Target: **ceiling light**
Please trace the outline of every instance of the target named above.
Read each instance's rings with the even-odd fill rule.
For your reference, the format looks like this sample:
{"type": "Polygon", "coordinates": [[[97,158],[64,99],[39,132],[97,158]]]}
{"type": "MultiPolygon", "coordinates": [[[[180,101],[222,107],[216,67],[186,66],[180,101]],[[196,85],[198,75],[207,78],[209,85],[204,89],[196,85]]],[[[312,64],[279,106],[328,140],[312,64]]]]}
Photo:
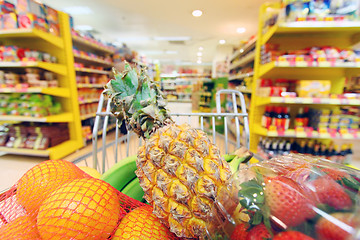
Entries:
{"type": "Polygon", "coordinates": [[[199,51],[202,51],[203,49],[203,47],[199,47],[199,51]]]}
{"type": "Polygon", "coordinates": [[[194,17],[198,17],[202,16],[202,11],[200,10],[194,10],[192,13],[192,14],[194,17]]]}
{"type": "Polygon", "coordinates": [[[198,60],[197,63],[200,64],[203,62],[200,60],[198,60]]]}
{"type": "Polygon", "coordinates": [[[237,28],[236,32],[237,30],[237,33],[243,33],[247,30],[243,27],[239,27],[241,28],[237,28]]]}
{"type": "Polygon", "coordinates": [[[241,54],[242,53],[244,52],[244,49],[241,49],[239,50],[241,54]]]}
{"type": "Polygon", "coordinates": [[[85,6],[69,6],[71,7],[66,7],[62,9],[65,12],[71,15],[88,15],[93,14],[93,12],[89,7],[85,6]]]}
{"type": "Polygon", "coordinates": [[[75,28],[75,30],[84,31],[92,31],[93,29],[93,27],[89,25],[76,25],[75,28]]]}
{"type": "Polygon", "coordinates": [[[225,44],[226,42],[226,41],[222,39],[223,40],[219,40],[219,44],[225,44]]]}
{"type": "Polygon", "coordinates": [[[157,41],[186,41],[191,39],[191,37],[189,36],[173,36],[163,37],[160,36],[152,38],[157,41]]]}
{"type": "Polygon", "coordinates": [[[198,52],[197,55],[199,57],[203,56],[202,55],[202,52],[198,52]]]}

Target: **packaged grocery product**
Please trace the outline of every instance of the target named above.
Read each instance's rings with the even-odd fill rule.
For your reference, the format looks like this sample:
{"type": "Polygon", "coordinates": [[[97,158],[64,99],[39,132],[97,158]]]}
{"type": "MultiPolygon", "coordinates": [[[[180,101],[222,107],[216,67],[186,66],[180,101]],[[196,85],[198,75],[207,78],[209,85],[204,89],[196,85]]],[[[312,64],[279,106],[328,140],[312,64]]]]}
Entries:
{"type": "Polygon", "coordinates": [[[18,24],[17,17],[16,13],[10,12],[12,13],[3,14],[1,17],[1,21],[2,23],[1,28],[4,29],[14,29],[18,28],[18,24]]]}
{"type": "Polygon", "coordinates": [[[30,13],[34,14],[38,17],[43,18],[45,17],[45,13],[43,5],[33,0],[16,0],[16,11],[18,14],[25,13],[30,13]]]}
{"type": "Polygon", "coordinates": [[[343,165],[331,162],[327,160],[300,154],[290,154],[286,156],[281,156],[250,165],[241,165],[239,170],[232,176],[233,185],[238,191],[238,206],[234,212],[225,212],[224,216],[229,221],[222,226],[222,230],[218,230],[217,236],[224,236],[216,239],[226,239],[225,235],[237,240],[236,236],[248,236],[240,239],[252,239],[253,236],[277,239],[356,239],[360,226],[360,217],[358,213],[359,201],[358,191],[360,187],[360,176],[359,172],[343,165]],[[284,235],[293,236],[289,238],[280,238],[284,235]]]}
{"type": "Polygon", "coordinates": [[[0,3],[0,14],[4,14],[14,12],[15,10],[15,5],[11,3],[8,1],[1,0],[0,3]]]}
{"type": "Polygon", "coordinates": [[[35,27],[35,23],[37,20],[37,16],[35,14],[29,13],[21,13],[23,14],[18,14],[18,26],[19,28],[23,28],[30,29],[35,27]]]}

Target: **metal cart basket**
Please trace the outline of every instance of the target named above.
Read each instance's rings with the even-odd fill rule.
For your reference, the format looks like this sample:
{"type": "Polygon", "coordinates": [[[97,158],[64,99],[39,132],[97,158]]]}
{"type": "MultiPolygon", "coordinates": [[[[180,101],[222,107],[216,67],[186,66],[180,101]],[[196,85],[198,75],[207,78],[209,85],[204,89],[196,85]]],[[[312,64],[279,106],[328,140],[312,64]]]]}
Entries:
{"type": "MultiPolygon", "coordinates": [[[[249,132],[248,115],[246,111],[245,99],[241,92],[233,90],[224,89],[220,90],[216,93],[216,113],[171,113],[173,120],[178,124],[187,123],[196,128],[199,128],[206,132],[212,140],[212,142],[218,146],[222,154],[226,154],[240,147],[241,144],[249,148],[249,132]],[[222,111],[221,100],[225,96],[228,100],[228,105],[234,111],[230,112],[222,111]],[[217,133],[219,128],[224,134],[217,133]]],[[[104,173],[121,159],[125,158],[132,155],[136,155],[138,147],[142,145],[142,139],[137,137],[133,132],[129,132],[125,135],[121,134],[119,128],[120,124],[112,115],[110,111],[110,100],[105,98],[103,93],[101,94],[96,115],[92,136],[93,151],[74,160],[74,164],[82,164],[97,169],[100,173],[104,173]],[[110,138],[114,140],[109,142],[108,130],[112,122],[116,122],[112,125],[115,126],[115,132],[110,138]],[[98,137],[100,134],[102,137],[101,142],[98,137]],[[106,106],[104,111],[103,106],[106,106]]]]}

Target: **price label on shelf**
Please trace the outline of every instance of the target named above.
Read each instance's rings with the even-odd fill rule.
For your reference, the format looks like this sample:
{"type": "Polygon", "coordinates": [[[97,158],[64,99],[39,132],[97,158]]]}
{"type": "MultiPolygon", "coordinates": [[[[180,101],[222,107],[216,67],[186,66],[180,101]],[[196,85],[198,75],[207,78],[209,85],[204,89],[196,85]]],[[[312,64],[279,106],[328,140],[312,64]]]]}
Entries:
{"type": "Polygon", "coordinates": [[[330,62],[325,60],[326,61],[319,61],[318,59],[318,67],[330,67],[331,65],[331,63],[330,62]]]}
{"type": "Polygon", "coordinates": [[[281,67],[286,67],[290,66],[290,62],[285,58],[281,56],[279,56],[277,61],[277,65],[281,67]]]}
{"type": "Polygon", "coordinates": [[[355,137],[347,130],[349,129],[340,129],[339,131],[342,138],[345,139],[352,139],[355,137]]]}
{"type": "Polygon", "coordinates": [[[302,99],[301,103],[308,104],[312,104],[313,103],[313,99],[311,98],[302,98],[302,99]]]}
{"type": "Polygon", "coordinates": [[[322,102],[321,99],[322,98],[313,98],[312,100],[314,104],[320,104],[322,102]]]}
{"type": "Polygon", "coordinates": [[[285,130],[282,129],[277,131],[278,135],[278,136],[282,137],[285,136],[285,130]]]}
{"type": "Polygon", "coordinates": [[[328,132],[327,128],[320,128],[318,129],[319,137],[322,138],[329,138],[330,136],[329,132],[328,132]]]}
{"type": "Polygon", "coordinates": [[[276,126],[272,125],[270,125],[268,129],[268,131],[267,135],[270,136],[278,136],[278,134],[276,126]]]}
{"type": "Polygon", "coordinates": [[[301,138],[306,138],[307,136],[307,135],[304,128],[302,127],[296,127],[295,129],[295,133],[296,137],[301,138]]]}

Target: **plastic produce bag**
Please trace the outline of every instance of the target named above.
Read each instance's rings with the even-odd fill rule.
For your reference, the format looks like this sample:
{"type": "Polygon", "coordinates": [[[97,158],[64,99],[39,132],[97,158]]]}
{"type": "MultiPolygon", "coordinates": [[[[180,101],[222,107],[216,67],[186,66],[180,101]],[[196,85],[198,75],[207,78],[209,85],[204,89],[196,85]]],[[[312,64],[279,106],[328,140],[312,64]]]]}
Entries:
{"type": "Polygon", "coordinates": [[[326,160],[298,154],[292,154],[285,156],[277,157],[248,166],[241,166],[233,176],[233,183],[238,192],[237,207],[235,211],[230,213],[231,217],[213,239],[251,239],[255,236],[260,239],[359,239],[360,233],[359,196],[360,182],[360,175],[358,171],[326,160]]]}

